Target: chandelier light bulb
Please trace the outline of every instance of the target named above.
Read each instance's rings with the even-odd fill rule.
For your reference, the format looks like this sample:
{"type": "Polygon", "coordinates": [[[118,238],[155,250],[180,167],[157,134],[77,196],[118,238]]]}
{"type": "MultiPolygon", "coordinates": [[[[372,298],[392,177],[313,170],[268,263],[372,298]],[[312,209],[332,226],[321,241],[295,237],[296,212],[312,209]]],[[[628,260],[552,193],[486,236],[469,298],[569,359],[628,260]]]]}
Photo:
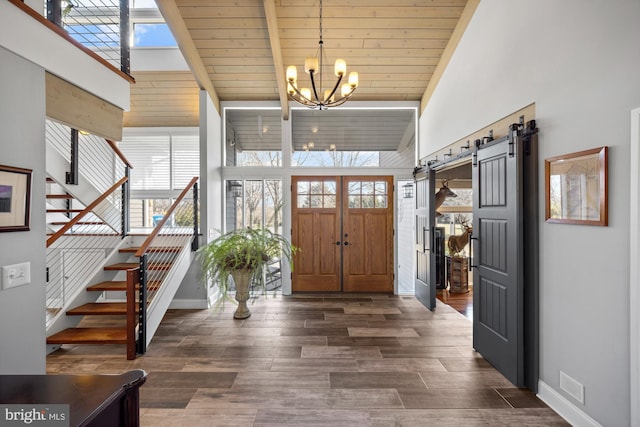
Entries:
{"type": "Polygon", "coordinates": [[[358,73],[356,72],[352,72],[349,74],[348,83],[351,87],[356,88],[358,85],[358,73]]]}
{"type": "Polygon", "coordinates": [[[344,59],[336,59],[335,64],[335,74],[337,77],[344,76],[346,73],[346,63],[344,59]]]}
{"type": "Polygon", "coordinates": [[[324,93],[324,102],[328,102],[326,103],[332,102],[335,98],[335,96],[330,96],[332,91],[330,90],[332,89],[326,89],[324,93]]]}
{"type": "Polygon", "coordinates": [[[286,77],[288,82],[293,82],[295,85],[295,83],[297,79],[297,68],[295,65],[291,65],[287,68],[286,77]]]}
{"type": "Polygon", "coordinates": [[[341,96],[344,97],[348,96],[351,92],[352,91],[352,87],[348,84],[343,84],[341,88],[341,96]]]}
{"type": "Polygon", "coordinates": [[[316,72],[319,70],[318,65],[319,62],[317,57],[307,57],[305,60],[305,73],[316,72]]]}
{"type": "Polygon", "coordinates": [[[308,88],[301,88],[300,91],[301,95],[308,100],[311,100],[311,90],[308,88]]]}

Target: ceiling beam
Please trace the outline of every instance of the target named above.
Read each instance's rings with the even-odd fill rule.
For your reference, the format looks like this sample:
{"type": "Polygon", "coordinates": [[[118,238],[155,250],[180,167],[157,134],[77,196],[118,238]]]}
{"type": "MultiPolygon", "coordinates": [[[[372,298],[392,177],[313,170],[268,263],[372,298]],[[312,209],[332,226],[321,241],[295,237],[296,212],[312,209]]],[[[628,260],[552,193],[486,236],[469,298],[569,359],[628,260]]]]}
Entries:
{"type": "Polygon", "coordinates": [[[433,74],[421,99],[420,113],[421,115],[428,103],[453,54],[457,47],[459,42],[467,27],[480,1],[481,0],[468,0],[468,1],[454,30],[433,73],[433,74]]]}
{"type": "Polygon", "coordinates": [[[268,30],[271,49],[277,82],[278,91],[280,100],[283,120],[288,120],[289,116],[288,96],[287,91],[280,43],[279,30],[274,0],[264,0],[263,2],[268,30]]]}
{"type": "Polygon", "coordinates": [[[173,35],[176,40],[177,44],[194,76],[197,83],[201,89],[206,90],[210,97],[219,114],[222,115],[220,101],[204,64],[190,35],[187,27],[174,0],[156,0],[157,5],[173,35]]]}

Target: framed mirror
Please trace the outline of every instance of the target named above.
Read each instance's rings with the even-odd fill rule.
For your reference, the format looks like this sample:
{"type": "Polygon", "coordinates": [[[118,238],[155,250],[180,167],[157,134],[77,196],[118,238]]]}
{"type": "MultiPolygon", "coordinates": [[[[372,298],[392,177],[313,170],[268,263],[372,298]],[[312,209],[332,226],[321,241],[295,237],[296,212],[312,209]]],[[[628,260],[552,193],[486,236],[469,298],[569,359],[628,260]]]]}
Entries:
{"type": "Polygon", "coordinates": [[[547,222],[604,226],[608,226],[607,161],[607,146],[545,159],[545,218],[547,222]]]}

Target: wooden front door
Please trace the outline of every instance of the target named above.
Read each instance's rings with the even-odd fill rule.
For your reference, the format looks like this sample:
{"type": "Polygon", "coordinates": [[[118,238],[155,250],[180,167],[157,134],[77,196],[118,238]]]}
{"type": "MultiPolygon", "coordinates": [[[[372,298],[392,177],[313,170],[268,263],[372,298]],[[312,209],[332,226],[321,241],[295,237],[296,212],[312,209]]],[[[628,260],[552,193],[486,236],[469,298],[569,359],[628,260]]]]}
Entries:
{"type": "Polygon", "coordinates": [[[301,250],[295,255],[292,282],[292,291],[393,292],[393,182],[391,177],[292,177],[292,243],[301,250]]]}
{"type": "Polygon", "coordinates": [[[341,189],[339,177],[292,177],[292,242],[299,250],[294,259],[294,266],[292,278],[292,291],[341,291],[341,218],[340,211],[341,189]]]}
{"type": "Polygon", "coordinates": [[[344,291],[349,292],[393,292],[393,184],[392,177],[343,177],[343,233],[344,291]]]}

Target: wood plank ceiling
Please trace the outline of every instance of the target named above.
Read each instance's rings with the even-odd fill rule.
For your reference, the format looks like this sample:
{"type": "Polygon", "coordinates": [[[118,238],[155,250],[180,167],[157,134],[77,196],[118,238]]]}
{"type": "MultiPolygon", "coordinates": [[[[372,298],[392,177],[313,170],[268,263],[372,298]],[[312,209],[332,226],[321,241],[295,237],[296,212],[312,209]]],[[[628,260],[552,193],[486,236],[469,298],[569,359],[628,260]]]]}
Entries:
{"type": "MultiPolygon", "coordinates": [[[[159,8],[172,31],[195,77],[196,85],[208,91],[214,101],[256,100],[278,100],[286,106],[284,74],[287,65],[297,65],[300,85],[305,86],[302,76],[305,57],[315,55],[318,46],[319,26],[319,0],[156,0],[159,8]]],[[[339,57],[347,61],[347,72],[358,71],[360,83],[352,99],[363,101],[423,100],[429,84],[450,40],[456,37],[457,27],[468,0],[324,0],[323,9],[324,45],[333,80],[332,63],[339,57]]],[[[137,124],[147,121],[162,121],[162,117],[152,118],[152,112],[159,111],[160,101],[148,96],[143,102],[143,93],[178,83],[175,76],[166,79],[159,73],[141,73],[134,76],[138,82],[132,91],[132,111],[129,122],[133,123],[133,113],[140,109],[137,124]]],[[[181,109],[179,99],[167,101],[166,110],[177,108],[176,115],[195,114],[192,108],[181,109]]],[[[171,113],[164,111],[165,123],[171,113]]],[[[184,82],[190,92],[194,87],[184,82]]],[[[175,97],[185,97],[177,91],[175,97]]],[[[288,110],[282,113],[288,118],[288,110]]]]}

